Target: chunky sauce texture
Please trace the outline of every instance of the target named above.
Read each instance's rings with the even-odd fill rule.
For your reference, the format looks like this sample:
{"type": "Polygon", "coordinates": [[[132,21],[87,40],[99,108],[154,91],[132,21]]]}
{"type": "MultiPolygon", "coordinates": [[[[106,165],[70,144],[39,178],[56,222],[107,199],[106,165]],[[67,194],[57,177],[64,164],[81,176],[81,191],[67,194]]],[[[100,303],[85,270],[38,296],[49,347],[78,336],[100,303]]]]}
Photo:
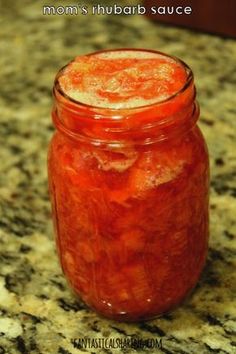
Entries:
{"type": "MultiPolygon", "coordinates": [[[[170,310],[181,302],[197,282],[205,261],[208,241],[208,158],[206,146],[198,128],[194,126],[191,130],[180,136],[147,146],[131,144],[125,147],[105,148],[74,140],[59,132],[54,135],[49,152],[49,180],[58,250],[63,270],[71,286],[84,302],[101,314],[119,320],[132,321],[151,318],[170,310]]],[[[120,51],[117,59],[106,54],[76,58],[64,71],[59,81],[65,93],[74,99],[90,104],[88,96],[99,106],[108,108],[125,107],[134,107],[139,102],[162,99],[174,94],[182,87],[186,79],[186,71],[177,62],[157,56],[135,58],[134,54],[127,57],[120,51]]],[[[138,117],[146,119],[147,113],[140,113],[138,117]]],[[[83,123],[78,128],[83,132],[83,123]]],[[[67,119],[73,118],[67,112],[67,119]]]]}
{"type": "Polygon", "coordinates": [[[67,95],[76,100],[90,105],[102,107],[117,108],[131,108],[154,103],[167,98],[179,91],[186,80],[186,72],[182,65],[173,59],[152,53],[135,51],[125,52],[116,51],[89,56],[84,56],[78,57],[66,67],[59,81],[63,90],[67,95]]]}

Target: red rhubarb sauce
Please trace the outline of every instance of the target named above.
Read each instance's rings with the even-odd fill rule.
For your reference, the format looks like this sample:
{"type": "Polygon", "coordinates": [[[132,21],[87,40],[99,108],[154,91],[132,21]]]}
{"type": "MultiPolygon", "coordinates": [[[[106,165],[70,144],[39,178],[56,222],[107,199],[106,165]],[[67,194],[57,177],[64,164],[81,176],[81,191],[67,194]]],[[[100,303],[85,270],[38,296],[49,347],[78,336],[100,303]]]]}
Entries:
{"type": "Polygon", "coordinates": [[[78,57],[61,71],[57,77],[54,89],[55,101],[52,119],[58,129],[50,145],[48,162],[49,174],[49,183],[58,251],[63,271],[73,290],[87,305],[103,315],[117,320],[132,321],[153,318],[177,306],[196,284],[205,262],[208,242],[208,157],[206,145],[199,129],[195,124],[198,117],[198,111],[194,103],[195,93],[193,82],[189,78],[190,73],[182,62],[156,52],[119,50],[78,57]]]}

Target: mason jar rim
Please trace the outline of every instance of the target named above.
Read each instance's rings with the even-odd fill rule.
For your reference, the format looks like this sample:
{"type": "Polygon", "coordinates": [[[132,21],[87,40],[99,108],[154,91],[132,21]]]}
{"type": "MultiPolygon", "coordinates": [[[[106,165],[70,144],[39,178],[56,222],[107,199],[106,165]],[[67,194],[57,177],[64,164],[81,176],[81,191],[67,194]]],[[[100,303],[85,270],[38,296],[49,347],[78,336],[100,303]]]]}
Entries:
{"type": "Polygon", "coordinates": [[[132,52],[143,52],[156,54],[173,60],[180,64],[185,70],[187,74],[186,80],[181,88],[173,94],[161,100],[148,104],[138,106],[130,107],[122,107],[116,108],[104,106],[99,106],[87,104],[73,98],[65,93],[60,84],[59,79],[61,75],[65,69],[70,63],[74,62],[74,59],[62,67],[58,72],[55,78],[54,83],[53,91],[54,97],[58,93],[71,104],[75,105],[75,107],[95,111],[99,114],[99,111],[104,111],[111,113],[120,113],[124,112],[132,114],[132,112],[137,112],[143,110],[148,110],[168,102],[175,98],[185,91],[190,85],[194,81],[194,76],[192,71],[190,67],[183,61],[177,57],[164,53],[160,51],[148,49],[130,48],[118,48],[114,49],[107,49],[93,52],[85,55],[89,57],[99,55],[99,54],[123,51],[132,52]]]}

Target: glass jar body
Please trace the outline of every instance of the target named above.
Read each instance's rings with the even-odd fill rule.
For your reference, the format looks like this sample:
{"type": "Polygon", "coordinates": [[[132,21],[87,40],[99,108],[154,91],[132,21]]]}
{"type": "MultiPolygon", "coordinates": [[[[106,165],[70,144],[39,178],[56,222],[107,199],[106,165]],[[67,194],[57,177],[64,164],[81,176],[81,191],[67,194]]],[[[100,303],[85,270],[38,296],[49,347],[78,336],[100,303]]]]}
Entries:
{"type": "Polygon", "coordinates": [[[177,306],[195,286],[204,265],[208,246],[208,202],[209,172],[207,148],[199,128],[195,125],[192,129],[179,136],[149,145],[108,148],[96,146],[75,140],[58,131],[54,136],[50,145],[48,160],[49,184],[58,251],[63,271],[73,290],[87,305],[106,317],[124,321],[134,321],[152,318],[168,311],[177,306]]]}

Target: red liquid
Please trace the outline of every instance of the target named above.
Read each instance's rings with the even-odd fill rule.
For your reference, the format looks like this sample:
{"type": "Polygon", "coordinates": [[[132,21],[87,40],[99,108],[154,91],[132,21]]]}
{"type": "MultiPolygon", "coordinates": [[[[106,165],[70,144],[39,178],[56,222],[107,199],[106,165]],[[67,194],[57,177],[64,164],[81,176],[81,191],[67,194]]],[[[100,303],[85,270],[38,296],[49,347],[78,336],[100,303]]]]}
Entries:
{"type": "MultiPolygon", "coordinates": [[[[135,144],[124,147],[114,148],[97,147],[85,142],[77,141],[59,132],[54,135],[49,152],[49,183],[53,206],[54,223],[56,228],[58,249],[63,270],[74,291],[91,307],[103,315],[116,319],[130,321],[151,318],[170,310],[183,300],[186,295],[195,285],[205,262],[208,240],[208,157],[206,147],[199,129],[195,126],[183,133],[180,129],[173,137],[150,145],[135,144]]],[[[155,120],[168,112],[185,117],[178,113],[192,94],[188,92],[165,104],[154,115],[152,110],[139,112],[129,124],[136,127],[136,132],[129,131],[124,137],[129,141],[146,137],[146,133],[138,129],[141,123],[155,120]]],[[[88,137],[113,138],[119,133],[104,132],[104,125],[108,124],[107,120],[98,123],[94,121],[76,121],[74,113],[61,109],[60,114],[69,128],[88,137]]],[[[165,82],[165,93],[172,95],[182,87],[187,74],[173,62],[174,73],[178,71],[179,76],[174,76],[175,90],[165,82]]],[[[105,97],[110,105],[123,99],[121,89],[118,96],[110,95],[105,97]]],[[[181,124],[174,120],[167,130],[163,129],[166,134],[175,131],[181,124]]],[[[141,90],[139,97],[144,98],[154,91],[141,90]]],[[[128,99],[133,98],[138,92],[133,88],[128,99]]],[[[119,127],[126,126],[128,122],[120,120],[119,127]]],[[[57,126],[58,112],[53,114],[57,126]]],[[[155,133],[151,130],[147,133],[154,138],[155,133]]],[[[85,106],[83,113],[92,110],[85,106]]],[[[72,76],[76,74],[67,69],[72,76]]],[[[80,76],[79,85],[83,81],[80,76]]],[[[129,90],[126,85],[126,95],[129,90]]]]}
{"type": "Polygon", "coordinates": [[[161,99],[167,98],[181,89],[186,80],[187,73],[181,64],[167,57],[152,53],[144,52],[126,52],[124,58],[121,51],[116,51],[97,55],[77,57],[72,63],[68,65],[59,79],[60,84],[64,92],[70,96],[84,103],[91,104],[94,106],[104,106],[112,108],[116,107],[118,103],[120,108],[146,105],[152,102],[156,102],[161,99]]]}

